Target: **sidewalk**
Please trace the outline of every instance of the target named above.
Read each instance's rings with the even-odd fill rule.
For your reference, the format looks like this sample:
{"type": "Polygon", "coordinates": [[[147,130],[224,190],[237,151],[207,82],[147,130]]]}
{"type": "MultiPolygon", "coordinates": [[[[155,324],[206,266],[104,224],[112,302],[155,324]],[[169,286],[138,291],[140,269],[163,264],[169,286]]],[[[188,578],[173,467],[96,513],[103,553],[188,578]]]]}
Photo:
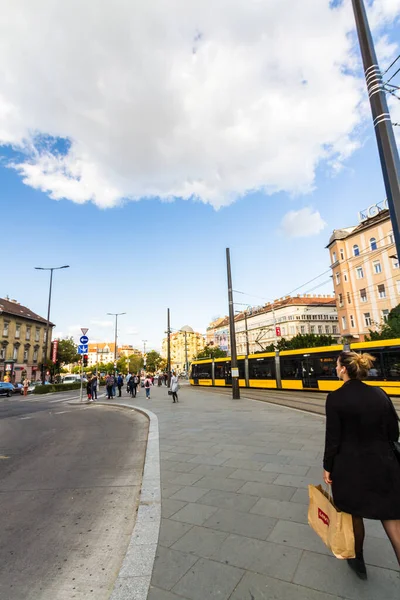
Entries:
{"type": "Polygon", "coordinates": [[[203,393],[201,389],[182,386],[179,393],[180,402],[173,405],[165,387],[151,389],[151,401],[146,401],[143,388],[133,401],[125,394],[121,401],[142,406],[156,413],[159,418],[162,491],[162,521],[159,541],[148,600],[303,600],[399,600],[400,576],[394,553],[379,522],[366,521],[365,557],[369,578],[367,582],[359,581],[344,561],[335,559],[307,524],[308,483],[321,483],[324,418],[274,405],[245,399],[234,401],[218,394],[203,393]]]}

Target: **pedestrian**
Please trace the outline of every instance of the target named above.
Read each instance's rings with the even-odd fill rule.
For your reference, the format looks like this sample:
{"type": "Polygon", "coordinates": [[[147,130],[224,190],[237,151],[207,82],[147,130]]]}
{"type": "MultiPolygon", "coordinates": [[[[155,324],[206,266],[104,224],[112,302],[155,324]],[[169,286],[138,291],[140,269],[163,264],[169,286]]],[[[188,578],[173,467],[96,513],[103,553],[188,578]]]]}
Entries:
{"type": "Polygon", "coordinates": [[[147,375],[144,384],[144,386],[146,394],[146,398],[149,399],[150,399],[150,388],[152,384],[151,380],[152,379],[148,376],[147,375]]]}
{"type": "Polygon", "coordinates": [[[92,379],[89,375],[86,385],[87,395],[89,401],[92,401],[92,379]]]}
{"type": "Polygon", "coordinates": [[[120,374],[119,373],[117,380],[118,393],[118,397],[121,397],[121,392],[124,381],[123,380],[123,376],[120,374]]]}
{"type": "Polygon", "coordinates": [[[109,374],[106,379],[106,388],[108,400],[113,398],[113,394],[114,378],[111,374],[109,374]]]}
{"type": "Polygon", "coordinates": [[[113,377],[113,381],[112,392],[113,397],[117,396],[116,395],[116,391],[117,381],[116,372],[113,377]]]}
{"type": "Polygon", "coordinates": [[[138,390],[139,381],[139,377],[136,373],[133,378],[133,397],[136,397],[138,390]]]}
{"type": "Polygon", "coordinates": [[[166,372],[163,377],[164,379],[164,383],[166,387],[168,384],[168,375],[166,372]]]}
{"type": "Polygon", "coordinates": [[[29,388],[30,382],[29,380],[26,376],[23,382],[23,395],[26,396],[27,396],[28,390],[28,386],[29,388]]]}
{"type": "Polygon", "coordinates": [[[390,398],[382,389],[365,384],[361,380],[366,378],[375,358],[367,353],[359,354],[355,352],[341,352],[337,360],[336,374],[344,383],[341,388],[328,394],[326,402],[326,439],[323,465],[325,483],[332,486],[333,501],[339,510],[352,515],[355,540],[355,549],[356,557],[347,561],[349,565],[362,580],[368,578],[363,555],[363,546],[365,533],[363,518],[380,520],[396,554],[397,559],[400,565],[400,463],[393,442],[397,442],[399,435],[399,419],[390,398]]]}
{"type": "Polygon", "coordinates": [[[129,380],[127,387],[128,391],[133,398],[134,396],[134,377],[132,376],[129,380]]]}
{"type": "Polygon", "coordinates": [[[129,373],[128,373],[125,380],[126,384],[126,390],[129,395],[131,392],[130,382],[132,378],[132,375],[129,373]]]}
{"type": "Polygon", "coordinates": [[[97,392],[98,380],[97,375],[94,375],[91,380],[92,395],[92,399],[95,400],[97,400],[97,392]]]}
{"type": "Polygon", "coordinates": [[[158,383],[157,381],[159,388],[162,384],[163,376],[164,375],[160,374],[158,376],[158,383]]]}
{"type": "Polygon", "coordinates": [[[179,389],[179,385],[178,378],[175,373],[173,373],[171,378],[170,387],[170,391],[171,389],[173,399],[173,403],[178,402],[178,395],[177,393],[179,389]]]}

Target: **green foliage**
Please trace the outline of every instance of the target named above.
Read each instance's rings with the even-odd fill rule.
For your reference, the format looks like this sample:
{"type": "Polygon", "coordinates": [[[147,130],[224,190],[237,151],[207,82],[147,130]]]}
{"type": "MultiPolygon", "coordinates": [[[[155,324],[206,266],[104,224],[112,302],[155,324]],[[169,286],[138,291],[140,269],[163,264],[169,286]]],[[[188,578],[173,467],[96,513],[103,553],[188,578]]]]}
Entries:
{"type": "Polygon", "coordinates": [[[370,335],[365,339],[368,341],[372,341],[384,339],[392,339],[400,337],[400,305],[396,305],[389,313],[387,322],[381,322],[380,330],[375,332],[370,330],[370,335]]]}
{"type": "Polygon", "coordinates": [[[123,372],[138,373],[143,367],[143,357],[136,355],[132,355],[128,357],[121,357],[117,362],[117,368],[119,372],[123,372]]]}
{"type": "Polygon", "coordinates": [[[69,364],[79,361],[80,357],[77,352],[77,346],[74,341],[72,337],[60,340],[59,339],[57,355],[57,361],[60,363],[69,364]]]}
{"type": "Polygon", "coordinates": [[[220,358],[227,357],[227,351],[222,350],[218,347],[216,346],[206,345],[203,350],[198,353],[198,355],[192,360],[197,360],[209,358],[220,358]]]}
{"type": "Polygon", "coordinates": [[[151,373],[155,373],[159,368],[160,362],[161,364],[162,359],[161,355],[156,351],[152,350],[153,351],[148,352],[146,356],[146,371],[151,373]]]}
{"type": "Polygon", "coordinates": [[[33,393],[36,394],[43,394],[52,393],[60,391],[66,391],[80,389],[80,382],[75,383],[59,384],[41,385],[35,386],[33,393]]]}
{"type": "Polygon", "coordinates": [[[298,334],[290,340],[286,340],[285,338],[281,338],[276,344],[270,344],[263,350],[258,351],[255,353],[271,352],[275,351],[276,349],[280,351],[287,350],[303,349],[317,347],[329,346],[336,343],[336,341],[332,336],[328,335],[302,334],[298,334]]]}

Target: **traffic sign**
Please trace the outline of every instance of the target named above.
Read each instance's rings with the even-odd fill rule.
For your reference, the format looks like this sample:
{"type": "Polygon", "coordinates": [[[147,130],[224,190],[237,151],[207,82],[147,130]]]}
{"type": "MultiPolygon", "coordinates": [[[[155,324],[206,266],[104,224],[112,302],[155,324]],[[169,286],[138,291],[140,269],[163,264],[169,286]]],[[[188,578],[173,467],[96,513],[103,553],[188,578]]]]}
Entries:
{"type": "Polygon", "coordinates": [[[88,328],[81,328],[81,331],[83,335],[87,335],[86,334],[88,330],[88,328]]]}
{"type": "Polygon", "coordinates": [[[87,354],[88,352],[88,345],[86,344],[80,344],[82,345],[78,345],[78,354],[87,354]]]}
{"type": "Polygon", "coordinates": [[[89,339],[86,335],[82,335],[80,338],[80,344],[88,344],[89,339]]]}

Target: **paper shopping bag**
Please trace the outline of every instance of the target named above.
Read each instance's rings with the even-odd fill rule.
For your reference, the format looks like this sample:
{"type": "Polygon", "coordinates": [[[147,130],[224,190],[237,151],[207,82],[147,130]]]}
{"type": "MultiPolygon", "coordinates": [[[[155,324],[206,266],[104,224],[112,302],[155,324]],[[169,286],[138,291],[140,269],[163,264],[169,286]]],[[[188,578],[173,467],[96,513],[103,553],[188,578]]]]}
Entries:
{"type": "Polygon", "coordinates": [[[332,499],[327,492],[323,489],[321,485],[315,486],[309,484],[309,498],[308,523],[337,558],[344,559],[355,557],[355,544],[352,515],[339,511],[335,506],[332,499]]]}

